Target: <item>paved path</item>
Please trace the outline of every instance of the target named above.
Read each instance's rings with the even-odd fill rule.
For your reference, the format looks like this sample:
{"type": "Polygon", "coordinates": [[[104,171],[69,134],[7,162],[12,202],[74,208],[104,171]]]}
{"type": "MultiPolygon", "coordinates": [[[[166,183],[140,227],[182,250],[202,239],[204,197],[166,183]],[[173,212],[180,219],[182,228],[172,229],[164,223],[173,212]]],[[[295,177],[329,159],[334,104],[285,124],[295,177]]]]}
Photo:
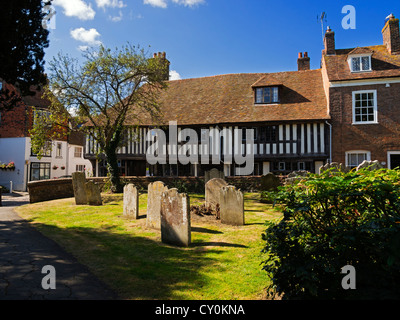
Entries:
{"type": "Polygon", "coordinates": [[[0,209],[0,300],[106,300],[117,299],[117,296],[89,272],[87,268],[77,262],[75,258],[67,253],[53,241],[45,237],[14,212],[14,207],[30,202],[27,193],[17,197],[3,194],[3,205],[0,209]],[[44,277],[48,278],[48,273],[42,273],[42,268],[47,265],[54,266],[56,275],[55,279],[56,289],[42,289],[42,281],[44,277]]]}

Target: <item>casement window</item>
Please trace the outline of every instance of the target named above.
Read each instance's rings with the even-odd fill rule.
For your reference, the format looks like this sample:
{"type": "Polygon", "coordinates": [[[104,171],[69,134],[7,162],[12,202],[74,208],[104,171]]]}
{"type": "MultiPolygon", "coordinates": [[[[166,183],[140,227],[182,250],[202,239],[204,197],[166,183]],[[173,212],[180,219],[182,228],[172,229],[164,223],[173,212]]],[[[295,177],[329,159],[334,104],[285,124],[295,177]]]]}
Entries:
{"type": "Polygon", "coordinates": [[[84,172],[85,170],[85,165],[76,165],[76,172],[84,172]]]}
{"type": "Polygon", "coordinates": [[[57,143],[56,153],[56,157],[58,158],[62,158],[62,143],[57,143]]]}
{"type": "Polygon", "coordinates": [[[31,164],[30,180],[32,181],[36,181],[41,180],[50,179],[50,169],[51,163],[43,163],[34,162],[32,163],[31,164]]]}
{"type": "Polygon", "coordinates": [[[351,72],[360,72],[371,71],[371,56],[369,55],[365,55],[363,56],[354,56],[349,58],[349,64],[351,72]]]}
{"type": "MultiPolygon", "coordinates": [[[[46,141],[43,148],[42,156],[45,157],[51,157],[52,149],[52,142],[50,141],[46,141]]],[[[37,156],[37,154],[33,152],[32,147],[31,149],[31,156],[37,156]]]]}
{"type": "Polygon", "coordinates": [[[278,103],[279,101],[279,91],[278,87],[260,87],[255,89],[255,103],[257,104],[261,104],[278,103]]]}
{"type": "Polygon", "coordinates": [[[371,155],[369,151],[361,150],[352,150],[354,151],[350,151],[346,152],[346,166],[350,168],[352,168],[356,167],[361,164],[364,160],[370,161],[371,157],[371,155]]]}
{"type": "Polygon", "coordinates": [[[353,102],[353,124],[360,124],[377,123],[377,90],[371,90],[369,91],[365,90],[363,91],[357,91],[353,92],[352,96],[353,102]]]}
{"type": "Polygon", "coordinates": [[[49,111],[40,109],[35,109],[33,115],[33,119],[34,125],[36,125],[39,118],[42,122],[43,121],[42,117],[43,118],[48,122],[50,118],[51,114],[49,111]]]}
{"type": "Polygon", "coordinates": [[[77,158],[82,158],[82,149],[84,148],[80,147],[75,147],[74,150],[74,157],[77,158]]]}

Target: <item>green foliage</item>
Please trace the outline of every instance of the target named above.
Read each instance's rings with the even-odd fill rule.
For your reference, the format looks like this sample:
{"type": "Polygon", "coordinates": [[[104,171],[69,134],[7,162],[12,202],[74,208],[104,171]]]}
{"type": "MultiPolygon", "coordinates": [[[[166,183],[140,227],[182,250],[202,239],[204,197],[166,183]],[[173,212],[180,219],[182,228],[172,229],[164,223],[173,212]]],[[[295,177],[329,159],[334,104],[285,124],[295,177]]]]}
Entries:
{"type": "Polygon", "coordinates": [[[277,195],[277,202],[282,203],[284,208],[282,221],[276,222],[266,222],[267,228],[263,236],[265,247],[263,251],[267,257],[263,264],[263,269],[271,276],[272,284],[269,288],[270,292],[288,299],[371,299],[400,298],[400,291],[398,287],[400,283],[400,171],[381,169],[376,171],[362,170],[345,173],[328,170],[319,175],[311,175],[296,184],[282,187],[277,195]],[[341,274],[341,268],[346,265],[353,265],[356,270],[356,290],[343,290],[341,283],[345,274],[341,274]]]}
{"type": "Polygon", "coordinates": [[[93,49],[85,53],[83,63],[79,65],[78,60],[60,54],[49,63],[49,84],[46,90],[45,97],[51,101],[50,114],[47,118],[36,119],[31,132],[34,151],[40,153],[44,146],[46,141],[55,139],[60,134],[66,134],[71,131],[80,132],[91,136],[97,146],[96,150],[98,154],[104,155],[111,184],[110,188],[112,192],[122,192],[122,186],[120,182],[116,152],[124,137],[124,129],[127,124],[134,126],[140,126],[140,118],[145,114],[156,121],[160,115],[158,101],[158,94],[160,90],[166,88],[165,73],[168,66],[165,59],[149,59],[143,49],[128,44],[114,50],[101,46],[97,49],[93,49]]]}
{"type": "MultiPolygon", "coordinates": [[[[44,85],[46,80],[44,74],[44,48],[48,47],[48,31],[42,27],[42,21],[45,15],[42,9],[45,1],[39,0],[20,0],[16,1],[2,1],[0,13],[0,22],[1,20],[0,35],[1,42],[0,51],[0,78],[6,82],[17,87],[22,95],[32,94],[29,89],[31,85],[44,85]]],[[[13,93],[4,91],[0,96],[0,109],[9,109],[14,106],[20,96],[13,93]]]]}

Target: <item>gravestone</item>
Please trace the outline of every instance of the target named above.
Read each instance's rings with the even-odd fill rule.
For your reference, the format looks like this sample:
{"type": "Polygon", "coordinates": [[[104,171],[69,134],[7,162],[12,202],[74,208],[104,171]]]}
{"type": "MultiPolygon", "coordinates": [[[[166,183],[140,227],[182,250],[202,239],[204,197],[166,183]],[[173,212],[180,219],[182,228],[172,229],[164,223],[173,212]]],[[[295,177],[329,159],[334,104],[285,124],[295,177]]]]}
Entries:
{"type": "Polygon", "coordinates": [[[220,210],[220,215],[221,223],[238,226],[240,225],[244,225],[245,221],[244,220],[244,202],[243,193],[239,190],[238,190],[233,186],[225,186],[220,189],[220,199],[221,203],[220,210]]]}
{"type": "Polygon", "coordinates": [[[299,171],[294,171],[288,174],[287,178],[285,180],[285,184],[293,184],[297,183],[308,176],[309,172],[304,170],[297,170],[299,171]]]}
{"type": "Polygon", "coordinates": [[[366,168],[371,171],[374,170],[382,169],[383,167],[379,161],[377,160],[372,161],[364,160],[361,164],[357,166],[356,171],[360,170],[358,169],[366,168]]]}
{"type": "Polygon", "coordinates": [[[261,178],[260,187],[261,191],[277,191],[278,186],[282,185],[281,184],[280,178],[271,172],[261,176],[261,178]]]}
{"type": "Polygon", "coordinates": [[[86,205],[87,203],[87,198],[86,191],[85,187],[86,179],[85,173],[81,172],[75,172],[73,173],[72,174],[72,181],[75,200],[76,205],[86,205]]]}
{"type": "Polygon", "coordinates": [[[87,204],[88,204],[92,206],[98,206],[102,205],[102,200],[100,191],[99,186],[95,183],[91,181],[88,181],[85,185],[86,194],[87,198],[87,204]]]}
{"type": "Polygon", "coordinates": [[[163,192],[168,190],[168,187],[164,185],[164,183],[160,181],[155,181],[157,182],[149,183],[148,188],[147,216],[146,219],[146,226],[151,228],[160,229],[161,227],[161,220],[160,216],[161,208],[161,196],[163,192]]]}
{"type": "Polygon", "coordinates": [[[207,208],[210,207],[214,212],[216,209],[218,204],[219,208],[220,206],[220,189],[223,187],[228,185],[228,184],[225,180],[218,178],[213,178],[206,183],[205,188],[205,204],[207,208]]]}
{"type": "Polygon", "coordinates": [[[320,169],[320,173],[321,173],[329,169],[330,169],[331,172],[339,172],[339,171],[343,172],[347,172],[349,171],[347,167],[341,163],[335,162],[330,162],[332,163],[327,163],[323,166],[320,169]]]}
{"type": "Polygon", "coordinates": [[[124,186],[123,195],[123,214],[126,218],[137,219],[138,219],[139,215],[139,194],[136,187],[132,184],[128,184],[124,186]]]}
{"type": "Polygon", "coordinates": [[[178,189],[174,188],[162,193],[161,200],[161,239],[163,243],[186,247],[190,245],[191,241],[191,232],[190,209],[190,200],[188,195],[184,193],[178,193],[178,189]]]}
{"type": "Polygon", "coordinates": [[[212,169],[208,171],[205,171],[205,183],[206,183],[210,180],[214,178],[218,178],[223,179],[225,178],[224,172],[219,170],[215,168],[212,169]]]}

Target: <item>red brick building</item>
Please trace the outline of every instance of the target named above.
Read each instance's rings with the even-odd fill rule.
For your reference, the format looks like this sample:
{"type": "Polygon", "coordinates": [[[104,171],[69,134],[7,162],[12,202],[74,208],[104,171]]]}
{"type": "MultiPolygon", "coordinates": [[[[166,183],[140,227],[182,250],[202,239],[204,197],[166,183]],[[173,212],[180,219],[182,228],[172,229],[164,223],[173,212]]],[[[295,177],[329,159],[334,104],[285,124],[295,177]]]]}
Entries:
{"type": "Polygon", "coordinates": [[[332,128],[332,161],[343,163],[350,167],[354,167],[364,160],[379,160],[385,167],[394,168],[400,165],[400,45],[399,20],[392,15],[387,21],[382,30],[382,44],[365,47],[358,47],[347,49],[335,49],[335,35],[333,31],[328,29],[325,35],[325,47],[322,58],[322,70],[332,128]]]}

